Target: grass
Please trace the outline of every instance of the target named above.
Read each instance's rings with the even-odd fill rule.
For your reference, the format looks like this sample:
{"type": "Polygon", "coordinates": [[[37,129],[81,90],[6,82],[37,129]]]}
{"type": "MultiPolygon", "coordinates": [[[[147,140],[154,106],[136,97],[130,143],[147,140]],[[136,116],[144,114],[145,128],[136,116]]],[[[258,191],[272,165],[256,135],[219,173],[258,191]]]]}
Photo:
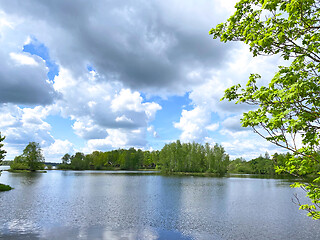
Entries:
{"type": "Polygon", "coordinates": [[[8,191],[12,189],[14,189],[8,185],[2,184],[0,184],[0,191],[8,191]]]}

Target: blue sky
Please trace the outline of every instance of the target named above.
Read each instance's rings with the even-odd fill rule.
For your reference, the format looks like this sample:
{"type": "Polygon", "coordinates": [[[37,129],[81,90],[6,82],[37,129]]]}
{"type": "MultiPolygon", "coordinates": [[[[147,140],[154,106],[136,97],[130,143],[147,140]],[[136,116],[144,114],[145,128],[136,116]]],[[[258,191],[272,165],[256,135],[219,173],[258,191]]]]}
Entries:
{"type": "Polygon", "coordinates": [[[282,61],[279,57],[253,57],[246,46],[239,43],[225,44],[213,39],[208,35],[208,31],[217,24],[226,20],[234,10],[235,1],[200,1],[186,0],[182,6],[180,1],[96,1],[89,4],[82,1],[24,1],[12,0],[0,2],[0,25],[1,45],[0,58],[4,64],[0,70],[0,126],[1,133],[6,136],[5,147],[8,153],[6,159],[11,159],[20,154],[28,142],[35,141],[40,143],[47,161],[59,162],[65,153],[73,154],[78,151],[89,153],[95,150],[106,151],[113,149],[134,147],[146,150],[160,149],[167,143],[179,139],[183,142],[192,142],[222,144],[232,158],[239,157],[250,159],[268,151],[272,153],[280,150],[255,135],[251,129],[243,129],[240,124],[242,112],[250,110],[249,106],[235,104],[220,100],[226,88],[238,83],[245,84],[250,73],[258,73],[263,76],[261,84],[267,84],[282,61]]]}

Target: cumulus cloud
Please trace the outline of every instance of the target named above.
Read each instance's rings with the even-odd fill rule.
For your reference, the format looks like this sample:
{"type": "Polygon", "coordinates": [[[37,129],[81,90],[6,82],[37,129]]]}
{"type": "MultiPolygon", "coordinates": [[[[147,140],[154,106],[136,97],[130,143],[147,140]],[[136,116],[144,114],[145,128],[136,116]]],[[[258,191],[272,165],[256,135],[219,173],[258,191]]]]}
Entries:
{"type": "Polygon", "coordinates": [[[219,123],[214,123],[212,124],[211,124],[207,126],[206,127],[207,130],[212,131],[216,131],[219,127],[219,123]]]}
{"type": "Polygon", "coordinates": [[[259,73],[263,76],[259,84],[267,84],[271,79],[277,69],[277,64],[281,64],[284,62],[277,56],[269,58],[259,57],[253,59],[246,46],[238,45],[238,49],[236,49],[230,57],[230,61],[226,64],[225,68],[220,68],[224,71],[213,71],[208,75],[202,75],[201,72],[193,73],[193,77],[205,79],[204,83],[198,85],[190,92],[189,96],[193,109],[189,110],[183,110],[181,114],[180,122],[174,124],[174,126],[182,131],[180,138],[182,140],[187,140],[191,141],[196,140],[200,142],[217,142],[217,137],[230,152],[234,156],[238,155],[234,152],[238,149],[239,153],[246,154],[250,151],[250,156],[257,155],[263,149],[271,148],[271,145],[262,139],[259,142],[260,145],[256,145],[257,137],[250,128],[245,128],[241,127],[240,119],[242,118],[242,113],[254,109],[254,106],[243,104],[235,104],[234,102],[220,101],[224,94],[225,89],[235,84],[240,83],[244,86],[247,81],[250,73],[259,73]],[[215,132],[218,129],[219,136],[213,136],[210,132],[215,132]],[[212,116],[215,115],[214,122],[212,116]]]}
{"type": "Polygon", "coordinates": [[[16,144],[24,144],[33,141],[39,142],[42,145],[47,145],[54,141],[49,132],[51,127],[48,123],[43,120],[47,115],[47,112],[45,108],[40,106],[33,108],[21,108],[15,105],[8,104],[10,105],[5,104],[5,105],[0,106],[0,119],[5,119],[4,123],[1,123],[0,127],[3,129],[3,133],[6,137],[6,142],[16,144]]]}
{"type": "Polygon", "coordinates": [[[248,129],[241,126],[241,121],[242,115],[235,115],[237,116],[232,116],[228,117],[222,122],[222,126],[226,129],[233,131],[244,131],[248,130],[248,129]]]}
{"type": "Polygon", "coordinates": [[[39,142],[42,148],[48,146],[54,142],[52,135],[50,134],[51,126],[44,120],[48,114],[47,108],[40,106],[33,108],[21,108],[15,105],[9,104],[2,104],[0,107],[0,128],[3,135],[6,136],[5,142],[7,147],[10,149],[15,148],[16,150],[12,151],[8,151],[7,158],[11,159],[14,157],[14,153],[18,152],[22,153],[22,151],[26,145],[30,142],[39,142]]]}
{"type": "Polygon", "coordinates": [[[117,129],[107,129],[108,135],[106,138],[102,139],[91,139],[87,141],[87,145],[83,150],[84,152],[89,153],[95,150],[99,150],[103,151],[112,149],[121,148],[131,148],[129,147],[141,148],[145,147],[147,143],[146,138],[146,129],[144,128],[140,128],[131,130],[117,129]]]}
{"type": "Polygon", "coordinates": [[[111,83],[100,81],[100,77],[96,72],[92,71],[81,77],[75,78],[68,69],[61,68],[60,74],[55,79],[54,88],[62,94],[62,96],[53,107],[54,110],[58,109],[62,115],[66,117],[70,116],[74,121],[73,128],[76,134],[82,138],[88,140],[86,149],[105,149],[130,146],[136,146],[140,147],[146,145],[146,133],[150,123],[155,117],[156,112],[161,109],[160,105],[154,102],[145,102],[139,92],[125,88],[119,83],[111,83]]]}
{"type": "Polygon", "coordinates": [[[39,106],[32,108],[22,108],[12,104],[2,104],[0,107],[0,127],[2,135],[6,136],[4,149],[5,148],[7,152],[6,159],[12,160],[16,156],[22,154],[23,150],[29,142],[37,142],[43,150],[46,160],[47,161],[60,159],[62,155],[68,152],[74,152],[72,143],[67,140],[54,139],[54,138],[51,134],[51,125],[46,120],[47,117],[52,111],[50,107],[39,106]]]}
{"type": "Polygon", "coordinates": [[[46,162],[50,162],[51,161],[56,162],[60,160],[63,155],[67,153],[72,154],[75,152],[74,146],[70,141],[66,140],[56,139],[52,144],[47,147],[43,148],[43,152],[46,158],[46,162]]]}
{"type": "Polygon", "coordinates": [[[208,112],[205,108],[197,107],[193,108],[195,109],[189,111],[185,110],[183,110],[181,115],[180,122],[174,123],[174,126],[182,131],[180,138],[183,142],[191,142],[193,141],[198,142],[202,142],[207,135],[205,127],[209,124],[210,120],[209,115],[212,113],[208,112]]]}
{"type": "Polygon", "coordinates": [[[179,91],[181,95],[192,86],[197,85],[199,80],[188,77],[194,70],[206,72],[210,69],[220,67],[227,59],[226,52],[228,48],[212,41],[207,32],[213,25],[223,20],[225,16],[225,12],[221,10],[222,3],[217,1],[207,2],[186,1],[182,9],[180,1],[117,1],[96,1],[89,4],[84,1],[71,0],[67,2],[62,0],[50,2],[28,0],[22,1],[12,0],[8,2],[0,2],[0,7],[8,14],[22,18],[28,25],[38,27],[29,30],[52,50],[53,56],[62,66],[69,69],[75,74],[82,75],[86,70],[86,65],[91,64],[106,81],[113,80],[120,81],[130,88],[158,93],[163,92],[175,94],[179,91]]]}
{"type": "Polygon", "coordinates": [[[9,54],[11,59],[12,59],[19,65],[30,65],[37,66],[40,64],[32,57],[27,55],[30,55],[27,53],[13,53],[13,52],[9,54]]]}
{"type": "Polygon", "coordinates": [[[11,19],[4,13],[0,11],[0,42],[1,46],[0,55],[1,66],[0,73],[0,103],[36,104],[40,104],[43,105],[52,103],[57,94],[54,90],[51,83],[47,79],[47,74],[48,70],[44,61],[40,57],[31,55],[27,53],[22,52],[24,41],[27,37],[26,35],[20,33],[16,34],[16,33],[21,27],[17,19],[11,19]]]}

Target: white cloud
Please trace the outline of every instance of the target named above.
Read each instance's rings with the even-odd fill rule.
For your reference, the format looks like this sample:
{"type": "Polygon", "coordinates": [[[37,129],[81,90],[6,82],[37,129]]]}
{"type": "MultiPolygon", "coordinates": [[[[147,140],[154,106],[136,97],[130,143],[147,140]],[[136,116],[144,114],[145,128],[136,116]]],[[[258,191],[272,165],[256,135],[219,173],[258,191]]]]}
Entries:
{"type": "Polygon", "coordinates": [[[124,148],[126,149],[132,147],[138,148],[142,148],[146,146],[146,129],[144,128],[141,128],[137,129],[130,130],[118,129],[107,129],[108,135],[106,138],[102,139],[91,139],[87,141],[87,145],[83,150],[84,152],[89,153],[95,150],[107,151],[108,150],[120,148],[124,148]]]}
{"type": "Polygon", "coordinates": [[[34,58],[30,56],[31,55],[27,53],[21,54],[23,53],[14,53],[12,52],[9,54],[12,60],[13,59],[17,64],[21,65],[25,65],[38,66],[39,64],[34,58]]]}
{"type": "Polygon", "coordinates": [[[142,109],[141,103],[143,99],[142,98],[138,92],[131,92],[131,90],[129,89],[121,89],[120,93],[115,95],[112,101],[111,102],[111,108],[113,112],[126,111],[124,110],[135,111],[141,111],[142,109]]]}
{"type": "Polygon", "coordinates": [[[57,94],[54,90],[51,83],[47,81],[47,74],[48,70],[45,63],[41,58],[22,51],[24,44],[29,37],[28,31],[30,26],[25,26],[20,17],[9,15],[0,10],[0,42],[1,46],[0,53],[0,62],[2,63],[0,71],[0,83],[2,87],[0,89],[0,103],[14,103],[28,105],[32,104],[33,105],[39,104],[43,105],[52,103],[57,94]]]}
{"type": "Polygon", "coordinates": [[[132,123],[134,122],[129,118],[128,118],[124,115],[120,116],[122,117],[118,117],[114,120],[117,122],[121,122],[132,123]]]}
{"type": "Polygon", "coordinates": [[[174,123],[174,127],[179,129],[182,130],[182,135],[181,133],[180,139],[184,142],[191,142],[193,141],[198,142],[202,142],[204,137],[206,137],[206,131],[205,129],[208,124],[210,120],[210,112],[206,111],[206,109],[199,107],[195,107],[194,109],[189,111],[185,110],[182,111],[181,117],[179,122],[178,123],[174,123]]]}
{"type": "Polygon", "coordinates": [[[67,140],[63,140],[57,139],[49,147],[45,148],[44,147],[44,151],[49,158],[51,154],[52,155],[61,155],[61,156],[65,154],[66,153],[73,153],[74,151],[73,147],[74,147],[72,143],[71,142],[67,140]]]}
{"type": "Polygon", "coordinates": [[[153,121],[155,118],[156,112],[162,109],[162,108],[158,103],[152,102],[144,102],[146,103],[142,103],[142,105],[149,121],[153,121]]]}
{"type": "Polygon", "coordinates": [[[74,146],[70,141],[66,140],[56,139],[51,145],[43,148],[43,153],[45,157],[45,161],[48,162],[61,162],[61,157],[62,159],[63,155],[67,153],[72,154],[75,152],[74,146]]]}
{"type": "Polygon", "coordinates": [[[247,128],[242,127],[241,122],[242,115],[234,115],[236,116],[231,116],[226,118],[221,124],[224,128],[229,130],[236,131],[245,131],[249,129],[247,128]]]}
{"type": "Polygon", "coordinates": [[[219,138],[228,152],[233,156],[240,154],[247,157],[257,156],[260,152],[268,149],[272,150],[274,146],[258,136],[249,128],[242,128],[240,121],[242,117],[242,113],[254,109],[254,107],[246,104],[235,104],[234,102],[220,101],[224,94],[225,89],[238,83],[245,85],[249,77],[250,73],[258,73],[263,76],[259,84],[266,84],[270,81],[277,69],[277,65],[284,63],[277,55],[269,58],[261,57],[253,58],[247,47],[242,45],[238,44],[238,49],[234,50],[230,56],[230,61],[219,71],[212,70],[208,76],[201,72],[192,72],[191,76],[195,78],[205,78],[204,83],[198,85],[190,92],[189,97],[192,101],[193,109],[188,111],[182,110],[180,122],[173,125],[182,131],[180,139],[184,141],[213,142],[219,142],[214,138],[219,138]],[[217,115],[212,123],[212,114],[217,115]],[[218,135],[215,131],[220,128],[218,135]],[[215,132],[214,137],[210,136],[215,132]]]}
{"type": "Polygon", "coordinates": [[[128,88],[158,95],[183,94],[202,82],[201,78],[196,79],[187,77],[189,73],[195,71],[206,71],[212,68],[217,69],[228,57],[225,53],[229,50],[229,46],[217,44],[208,34],[210,28],[227,17],[226,4],[215,1],[185,1],[182,8],[180,1],[175,0],[169,3],[159,0],[150,2],[146,1],[141,2],[129,1],[124,4],[120,1],[96,1],[89,6],[84,2],[69,0],[67,6],[73,6],[66,10],[66,4],[60,1],[48,2],[35,1],[31,3],[23,1],[12,0],[5,3],[0,3],[0,7],[7,18],[13,18],[19,28],[19,34],[24,37],[20,45],[30,42],[30,36],[34,36],[51,50],[51,56],[60,65],[70,70],[75,77],[85,74],[87,64],[93,65],[104,81],[120,81],[128,88]],[[68,14],[63,13],[68,10],[68,14]]]}
{"type": "Polygon", "coordinates": [[[101,127],[100,127],[97,125],[95,125],[94,121],[88,117],[82,117],[81,120],[77,120],[73,125],[72,127],[77,135],[84,139],[90,139],[101,138],[105,138],[108,134],[106,130],[101,127]]]}
{"type": "Polygon", "coordinates": [[[154,138],[157,138],[159,136],[155,129],[156,128],[152,125],[148,127],[147,130],[154,138]]]}
{"type": "Polygon", "coordinates": [[[6,159],[12,159],[17,155],[13,155],[18,152],[21,154],[26,145],[30,142],[38,142],[41,147],[46,147],[50,145],[55,141],[50,132],[51,126],[44,120],[48,114],[48,110],[44,107],[39,106],[34,108],[21,108],[14,105],[9,104],[7,105],[0,105],[0,113],[1,131],[4,136],[6,136],[5,143],[6,141],[6,148],[11,149],[8,153],[6,159]]]}
{"type": "Polygon", "coordinates": [[[211,124],[207,126],[206,127],[207,130],[212,131],[216,131],[219,127],[220,124],[218,123],[215,123],[211,124]]]}
{"type": "Polygon", "coordinates": [[[91,149],[95,146],[100,149],[105,148],[131,146],[144,146],[146,143],[145,137],[149,122],[153,120],[157,111],[161,109],[160,105],[154,102],[145,102],[139,92],[125,88],[119,83],[110,83],[100,80],[100,75],[96,72],[91,72],[77,78],[74,77],[68,69],[61,68],[60,74],[55,79],[54,88],[62,93],[62,98],[57,101],[54,108],[59,109],[63,117],[70,117],[75,121],[73,128],[78,136],[88,140],[87,149],[91,149]]]}
{"type": "Polygon", "coordinates": [[[14,29],[14,24],[15,26],[14,22],[10,21],[4,12],[0,10],[0,31],[4,31],[2,30],[6,28],[14,29]]]}

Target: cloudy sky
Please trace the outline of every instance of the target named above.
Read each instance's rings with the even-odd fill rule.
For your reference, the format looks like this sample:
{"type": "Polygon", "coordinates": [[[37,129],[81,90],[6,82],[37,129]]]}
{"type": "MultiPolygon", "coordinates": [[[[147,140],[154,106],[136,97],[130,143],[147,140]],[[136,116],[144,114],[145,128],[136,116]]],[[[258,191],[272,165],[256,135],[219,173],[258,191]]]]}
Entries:
{"type": "Polygon", "coordinates": [[[23,148],[31,141],[39,142],[44,152],[47,161],[60,162],[62,155],[78,151],[89,153],[95,150],[107,151],[112,149],[134,147],[146,150],[161,149],[165,144],[179,139],[184,142],[220,143],[233,158],[241,156],[248,160],[268,151],[272,154],[277,149],[254,134],[251,129],[240,128],[239,120],[243,111],[249,110],[249,106],[219,101],[225,89],[237,83],[245,83],[250,73],[258,73],[262,75],[262,82],[267,83],[273,75],[281,60],[276,57],[252,57],[247,47],[239,43],[222,43],[208,35],[208,31],[217,24],[226,20],[233,13],[235,0],[173,0],[169,1],[159,0],[99,0],[95,1],[75,0],[57,0],[53,1],[33,0],[0,0],[0,116],[0,131],[6,136],[5,147],[8,153],[6,159],[11,159],[22,153],[23,148]]]}

